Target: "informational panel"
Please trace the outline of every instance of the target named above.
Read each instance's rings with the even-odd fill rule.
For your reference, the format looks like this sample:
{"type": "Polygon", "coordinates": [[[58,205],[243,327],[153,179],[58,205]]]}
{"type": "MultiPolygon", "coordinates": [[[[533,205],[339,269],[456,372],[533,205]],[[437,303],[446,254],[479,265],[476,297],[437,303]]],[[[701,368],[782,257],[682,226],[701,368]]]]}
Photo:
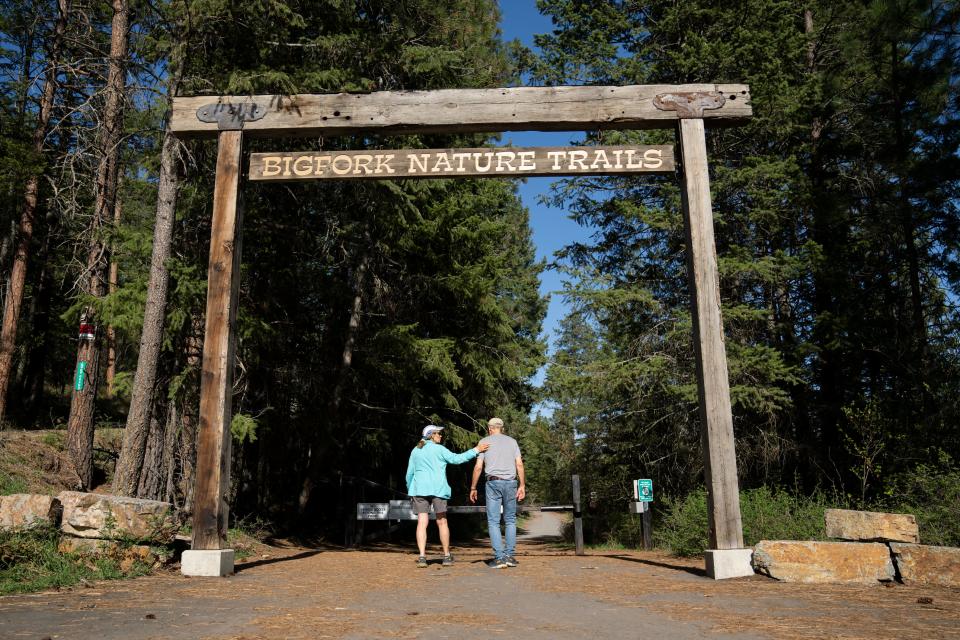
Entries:
{"type": "Polygon", "coordinates": [[[675,171],[674,150],[672,145],[644,145],[638,146],[432,149],[424,150],[387,150],[255,153],[250,156],[249,179],[256,181],[299,181],[323,179],[388,179],[413,178],[504,177],[546,176],[553,175],[602,175],[624,173],[671,173],[675,171]]]}
{"type": "Polygon", "coordinates": [[[634,481],[634,500],[640,502],[653,502],[653,484],[651,479],[639,479],[634,481]]]}
{"type": "MultiPolygon", "coordinates": [[[[413,511],[412,507],[409,500],[390,500],[389,502],[379,503],[357,503],[357,520],[417,520],[417,516],[413,511]]],[[[431,508],[429,515],[432,520],[436,517],[431,508]]]]}

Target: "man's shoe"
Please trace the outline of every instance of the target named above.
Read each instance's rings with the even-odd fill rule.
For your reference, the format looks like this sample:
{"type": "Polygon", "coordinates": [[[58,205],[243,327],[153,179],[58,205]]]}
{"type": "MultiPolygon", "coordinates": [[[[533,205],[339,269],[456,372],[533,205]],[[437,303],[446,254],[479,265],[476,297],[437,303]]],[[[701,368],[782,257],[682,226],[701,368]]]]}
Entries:
{"type": "Polygon", "coordinates": [[[485,563],[489,568],[498,569],[504,568],[508,566],[504,560],[497,558],[489,560],[485,563]]]}
{"type": "Polygon", "coordinates": [[[453,565],[454,561],[452,554],[447,554],[449,555],[444,556],[442,562],[442,566],[448,567],[453,565]]]}
{"type": "Polygon", "coordinates": [[[516,567],[518,566],[518,562],[514,556],[508,556],[504,559],[504,563],[505,563],[507,567],[516,567]]]}
{"type": "Polygon", "coordinates": [[[425,556],[419,556],[416,564],[417,568],[425,568],[429,565],[427,565],[427,560],[425,556]]]}

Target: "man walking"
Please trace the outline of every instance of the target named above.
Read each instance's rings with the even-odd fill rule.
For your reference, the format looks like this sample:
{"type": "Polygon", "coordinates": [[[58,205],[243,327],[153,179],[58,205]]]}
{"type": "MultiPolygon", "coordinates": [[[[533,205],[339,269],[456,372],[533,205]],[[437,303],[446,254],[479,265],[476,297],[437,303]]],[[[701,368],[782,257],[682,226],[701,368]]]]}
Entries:
{"type": "Polygon", "coordinates": [[[503,434],[504,420],[492,417],[487,424],[489,435],[481,440],[480,444],[489,443],[489,448],[478,456],[472,476],[470,502],[475,504],[477,497],[477,486],[481,473],[486,469],[485,497],[489,534],[495,557],[486,564],[492,568],[516,567],[518,563],[514,557],[516,541],[516,521],[517,503],[525,498],[525,478],[523,464],[519,447],[515,439],[503,434]],[[501,536],[500,519],[501,504],[503,509],[503,519],[505,526],[505,536],[501,536]]]}

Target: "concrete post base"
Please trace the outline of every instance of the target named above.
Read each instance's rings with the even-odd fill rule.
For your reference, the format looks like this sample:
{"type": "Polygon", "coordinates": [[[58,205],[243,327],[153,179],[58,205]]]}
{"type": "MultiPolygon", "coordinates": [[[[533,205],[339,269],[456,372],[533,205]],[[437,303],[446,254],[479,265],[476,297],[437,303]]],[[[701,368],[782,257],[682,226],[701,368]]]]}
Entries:
{"type": "Polygon", "coordinates": [[[755,575],[751,562],[753,550],[749,548],[744,549],[716,550],[705,550],[705,557],[706,572],[708,576],[716,580],[755,575]]]}
{"type": "Polygon", "coordinates": [[[182,553],[181,562],[181,573],[186,576],[220,577],[231,575],[234,571],[234,563],[235,555],[233,549],[223,549],[219,550],[187,550],[182,553]]]}

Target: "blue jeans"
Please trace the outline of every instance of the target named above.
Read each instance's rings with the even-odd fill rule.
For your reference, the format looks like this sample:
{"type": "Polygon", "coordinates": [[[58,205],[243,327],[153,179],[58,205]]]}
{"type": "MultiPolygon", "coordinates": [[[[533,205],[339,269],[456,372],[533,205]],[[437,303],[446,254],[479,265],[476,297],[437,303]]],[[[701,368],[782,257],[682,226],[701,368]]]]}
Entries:
{"type": "Polygon", "coordinates": [[[488,480],[485,485],[486,503],[486,510],[490,540],[496,558],[501,559],[514,555],[516,542],[516,523],[517,501],[516,495],[519,482],[515,480],[488,480]],[[500,509],[503,505],[503,518],[505,525],[505,545],[501,536],[500,521],[500,509]]]}

